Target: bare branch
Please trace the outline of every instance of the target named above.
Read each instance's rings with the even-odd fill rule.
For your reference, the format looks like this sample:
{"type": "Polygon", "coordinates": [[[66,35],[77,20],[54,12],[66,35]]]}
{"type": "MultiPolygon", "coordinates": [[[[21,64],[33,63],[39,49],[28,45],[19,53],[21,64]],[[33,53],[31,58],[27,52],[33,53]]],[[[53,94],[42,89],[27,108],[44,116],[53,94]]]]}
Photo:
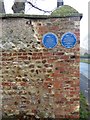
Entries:
{"type": "Polygon", "coordinates": [[[47,11],[42,9],[34,5],[29,1],[25,1],[33,7],[41,11],[46,13],[47,12],[49,13],[53,11],[47,11]]]}

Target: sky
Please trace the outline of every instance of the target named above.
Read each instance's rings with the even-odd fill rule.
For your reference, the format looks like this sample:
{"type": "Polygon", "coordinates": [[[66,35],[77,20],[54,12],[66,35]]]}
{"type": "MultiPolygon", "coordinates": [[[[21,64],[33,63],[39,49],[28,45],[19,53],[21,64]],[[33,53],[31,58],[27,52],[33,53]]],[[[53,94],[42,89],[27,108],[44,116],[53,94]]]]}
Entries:
{"type": "MultiPolygon", "coordinates": [[[[88,4],[89,0],[81,1],[83,0],[64,0],[64,4],[67,5],[69,5],[77,10],[78,10],[78,12],[83,14],[83,17],[80,22],[80,46],[86,49],[88,49],[88,4]]],[[[30,0],[31,2],[40,8],[45,10],[52,11],[50,10],[55,10],[57,5],[57,0],[30,0]]],[[[25,10],[25,14],[43,14],[43,12],[41,12],[31,7],[30,5],[26,4],[25,10]]],[[[5,4],[5,7],[6,13],[13,13],[12,9],[11,8],[13,4],[14,0],[4,0],[5,4]]]]}

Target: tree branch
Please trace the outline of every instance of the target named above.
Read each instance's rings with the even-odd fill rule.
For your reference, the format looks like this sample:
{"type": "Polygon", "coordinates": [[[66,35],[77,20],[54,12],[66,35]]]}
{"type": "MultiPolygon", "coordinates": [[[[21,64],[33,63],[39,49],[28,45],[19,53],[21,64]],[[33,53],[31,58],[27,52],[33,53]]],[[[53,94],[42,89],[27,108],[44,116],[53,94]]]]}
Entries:
{"type": "Polygon", "coordinates": [[[53,11],[47,11],[42,9],[34,5],[29,1],[25,1],[33,7],[37,9],[46,13],[47,12],[49,13],[53,11]]]}

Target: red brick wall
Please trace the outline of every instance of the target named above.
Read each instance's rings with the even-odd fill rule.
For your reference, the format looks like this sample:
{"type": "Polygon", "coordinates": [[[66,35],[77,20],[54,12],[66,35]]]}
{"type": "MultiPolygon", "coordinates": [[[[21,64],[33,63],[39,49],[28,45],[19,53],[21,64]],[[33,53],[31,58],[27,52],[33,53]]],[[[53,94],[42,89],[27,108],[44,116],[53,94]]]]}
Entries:
{"type": "Polygon", "coordinates": [[[2,105],[3,117],[5,114],[10,115],[16,115],[21,113],[19,112],[25,112],[25,114],[30,115],[35,115],[35,116],[47,118],[47,117],[56,118],[78,118],[79,116],[79,79],[80,75],[79,77],[80,47],[80,39],[79,22],[80,18],[78,17],[71,17],[67,18],[59,18],[37,19],[32,19],[16,18],[12,19],[12,18],[2,20],[2,32],[3,30],[2,39],[2,44],[3,46],[0,53],[0,57],[3,59],[0,62],[0,67],[2,70],[2,76],[1,74],[3,91],[2,105]],[[58,36],[58,44],[55,48],[51,49],[46,49],[42,44],[42,36],[48,32],[52,32],[58,36]],[[68,49],[64,48],[61,44],[61,39],[62,35],[67,32],[71,32],[75,34],[77,38],[77,42],[74,48],[68,49]]]}

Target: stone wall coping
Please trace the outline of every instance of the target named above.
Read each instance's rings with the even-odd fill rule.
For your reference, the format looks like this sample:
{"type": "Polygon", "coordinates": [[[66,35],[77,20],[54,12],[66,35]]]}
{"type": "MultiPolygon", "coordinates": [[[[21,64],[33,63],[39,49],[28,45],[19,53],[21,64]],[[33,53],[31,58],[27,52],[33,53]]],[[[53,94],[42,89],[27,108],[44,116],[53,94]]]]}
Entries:
{"type": "Polygon", "coordinates": [[[17,14],[0,14],[0,19],[4,19],[15,18],[19,18],[32,19],[43,19],[56,18],[62,18],[75,17],[80,17],[80,20],[82,18],[82,14],[71,15],[65,16],[49,15],[36,15],[22,14],[18,13],[20,14],[15,13],[17,14]]]}

